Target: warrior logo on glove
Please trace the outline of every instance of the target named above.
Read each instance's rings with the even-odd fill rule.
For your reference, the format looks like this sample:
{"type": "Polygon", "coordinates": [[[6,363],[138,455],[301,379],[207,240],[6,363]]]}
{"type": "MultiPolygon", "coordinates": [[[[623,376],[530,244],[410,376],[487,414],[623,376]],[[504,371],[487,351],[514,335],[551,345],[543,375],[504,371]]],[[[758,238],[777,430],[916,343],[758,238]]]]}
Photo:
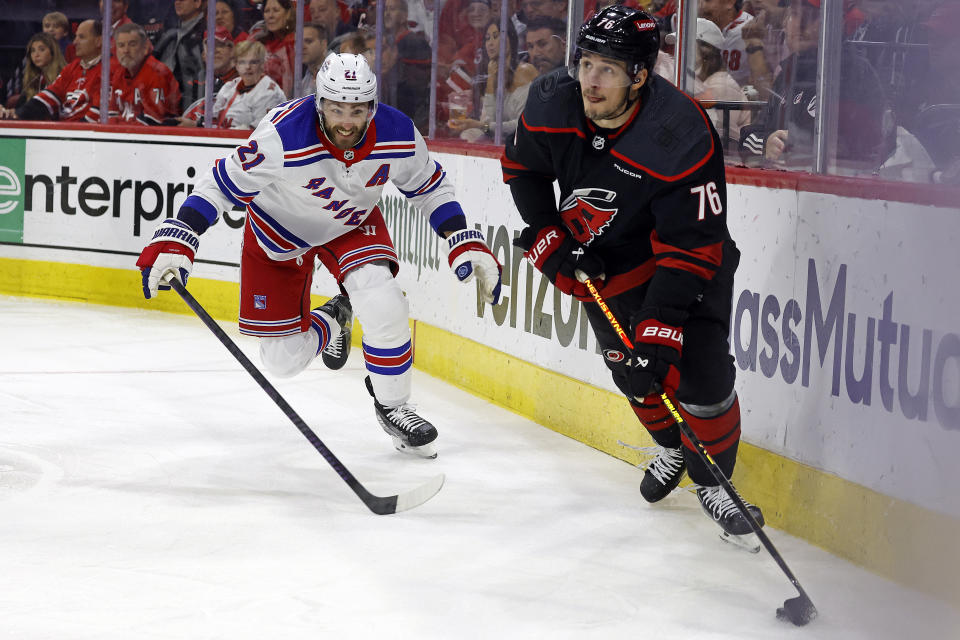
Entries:
{"type": "Polygon", "coordinates": [[[496,305],[500,296],[502,267],[485,243],[483,234],[475,229],[464,229],[452,233],[447,239],[449,252],[448,261],[458,279],[462,282],[468,282],[476,273],[481,299],[485,302],[496,305]]]}

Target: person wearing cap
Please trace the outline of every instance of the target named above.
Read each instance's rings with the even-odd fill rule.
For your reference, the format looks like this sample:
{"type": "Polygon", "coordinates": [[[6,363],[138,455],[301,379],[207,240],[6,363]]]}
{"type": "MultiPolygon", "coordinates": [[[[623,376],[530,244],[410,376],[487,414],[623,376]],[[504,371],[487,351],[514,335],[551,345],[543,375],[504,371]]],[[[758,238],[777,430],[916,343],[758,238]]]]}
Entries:
{"type": "MultiPolygon", "coordinates": [[[[226,27],[217,26],[214,33],[214,53],[213,57],[214,71],[214,80],[213,91],[215,96],[222,89],[224,85],[238,77],[234,62],[234,47],[235,43],[226,27]]],[[[205,85],[202,85],[198,99],[184,110],[183,114],[178,120],[178,126],[202,126],[204,110],[205,85]]],[[[205,77],[205,67],[207,56],[207,43],[208,32],[205,32],[203,38],[203,56],[204,68],[203,77],[205,77]]]]}
{"type": "Polygon", "coordinates": [[[109,122],[121,124],[154,125],[175,125],[180,111],[180,93],[178,84],[169,68],[148,52],[150,44],[146,33],[140,25],[128,21],[114,32],[116,58],[119,63],[111,71],[111,90],[109,106],[109,122]]]}
{"type": "Polygon", "coordinates": [[[747,49],[747,45],[744,41],[742,30],[754,19],[752,15],[742,10],[743,0],[699,0],[699,17],[712,21],[721,31],[723,39],[723,44],[721,48],[723,59],[731,76],[741,86],[750,85],[754,82],[749,59],[750,55],[757,52],[756,48],[747,49]]]}
{"type": "MultiPolygon", "coordinates": [[[[499,302],[502,268],[487,246],[481,231],[470,227],[450,180],[407,115],[378,101],[377,78],[362,55],[330,53],[316,75],[316,93],[281,104],[266,115],[251,134],[226,157],[216,160],[181,206],[175,219],[163,220],[139,257],[144,297],[153,299],[171,275],[186,286],[202,236],[223,214],[238,205],[247,209],[240,255],[239,332],[260,339],[260,360],[269,375],[286,378],[299,374],[319,358],[328,369],[343,369],[349,355],[354,312],[363,327],[364,384],[373,399],[376,420],[400,451],[433,459],[438,429],[415,412],[411,403],[413,348],[409,323],[409,302],[395,278],[401,265],[379,204],[388,181],[420,213],[447,248],[447,262],[460,283],[470,283],[460,302],[471,305],[499,302]],[[342,292],[311,311],[311,289],[317,261],[330,272],[342,292]]],[[[317,402],[324,403],[325,392],[322,384],[317,389],[317,402]]]]}
{"type": "MultiPolygon", "coordinates": [[[[704,103],[719,101],[742,102],[748,100],[745,92],[727,71],[721,52],[724,42],[723,35],[715,23],[704,18],[697,18],[697,24],[695,69],[694,97],[704,103]]],[[[730,110],[729,127],[725,140],[739,141],[740,128],[750,122],[750,111],[745,109],[730,110]]],[[[719,133],[724,134],[724,111],[718,108],[707,108],[707,112],[719,133]]],[[[665,37],[666,44],[676,46],[677,35],[674,31],[665,37]]]]}
{"type": "MultiPolygon", "coordinates": [[[[237,42],[225,26],[217,26],[214,32],[214,53],[213,57],[214,75],[214,93],[218,92],[226,83],[238,77],[234,59],[234,49],[237,42]]],[[[203,49],[204,63],[207,58],[207,34],[205,31],[203,49]]]]}

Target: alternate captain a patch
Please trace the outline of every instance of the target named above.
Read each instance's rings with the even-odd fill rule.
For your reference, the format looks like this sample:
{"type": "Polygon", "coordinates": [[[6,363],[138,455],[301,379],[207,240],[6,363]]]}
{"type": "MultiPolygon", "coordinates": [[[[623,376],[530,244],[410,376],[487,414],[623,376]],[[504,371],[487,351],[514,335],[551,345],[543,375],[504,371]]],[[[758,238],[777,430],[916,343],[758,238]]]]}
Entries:
{"type": "Polygon", "coordinates": [[[267,295],[254,295],[254,308],[260,310],[265,310],[267,307],[267,295]]]}

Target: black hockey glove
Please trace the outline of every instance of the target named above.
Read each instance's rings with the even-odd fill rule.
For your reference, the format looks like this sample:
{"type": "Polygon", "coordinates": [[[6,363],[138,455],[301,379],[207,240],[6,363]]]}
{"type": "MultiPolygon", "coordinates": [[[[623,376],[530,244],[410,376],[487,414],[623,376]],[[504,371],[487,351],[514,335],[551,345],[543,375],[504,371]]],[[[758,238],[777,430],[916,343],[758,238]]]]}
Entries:
{"type": "Polygon", "coordinates": [[[593,281],[598,290],[602,288],[602,281],[605,276],[603,262],[596,256],[590,253],[581,245],[572,239],[562,227],[552,225],[541,228],[525,227],[514,241],[514,245],[524,250],[524,256],[562,292],[582,300],[593,300],[585,285],[578,281],[575,272],[579,270],[593,281]]]}
{"type": "Polygon", "coordinates": [[[683,340],[682,325],[688,314],[672,309],[645,308],[632,318],[634,345],[630,366],[629,381],[631,393],[638,399],[666,390],[675,393],[679,384],[680,378],[679,366],[682,352],[683,340]]]}

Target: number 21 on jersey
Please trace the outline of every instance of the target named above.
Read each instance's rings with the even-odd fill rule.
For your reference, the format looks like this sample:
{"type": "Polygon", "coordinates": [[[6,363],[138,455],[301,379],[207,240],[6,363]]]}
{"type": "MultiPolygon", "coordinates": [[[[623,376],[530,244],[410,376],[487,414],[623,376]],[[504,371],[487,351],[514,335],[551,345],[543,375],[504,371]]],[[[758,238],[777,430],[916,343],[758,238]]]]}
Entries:
{"type": "Polygon", "coordinates": [[[706,210],[708,203],[711,210],[714,215],[720,215],[723,211],[723,204],[715,182],[711,182],[691,188],[690,193],[699,195],[699,205],[698,222],[705,219],[706,210]]]}

